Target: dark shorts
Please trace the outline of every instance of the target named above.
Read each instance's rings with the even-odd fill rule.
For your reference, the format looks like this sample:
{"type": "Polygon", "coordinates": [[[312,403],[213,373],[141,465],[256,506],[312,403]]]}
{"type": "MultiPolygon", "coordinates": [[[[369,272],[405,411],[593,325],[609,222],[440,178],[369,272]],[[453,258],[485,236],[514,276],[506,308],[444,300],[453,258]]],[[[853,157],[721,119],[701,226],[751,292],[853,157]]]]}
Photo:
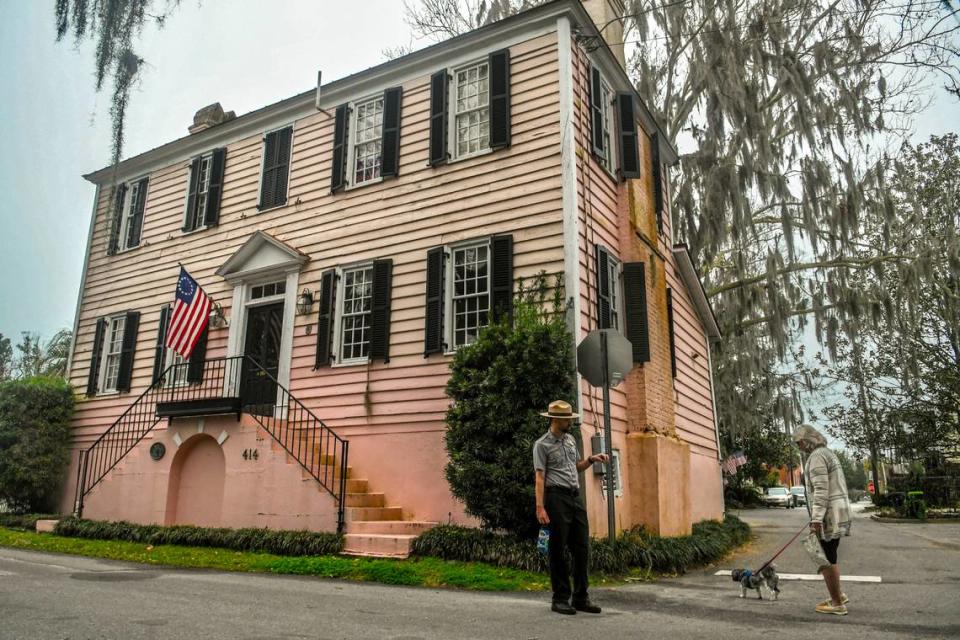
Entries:
{"type": "Polygon", "coordinates": [[[824,552],[827,559],[831,565],[837,565],[837,552],[840,538],[835,538],[828,541],[820,540],[820,544],[824,552]]]}

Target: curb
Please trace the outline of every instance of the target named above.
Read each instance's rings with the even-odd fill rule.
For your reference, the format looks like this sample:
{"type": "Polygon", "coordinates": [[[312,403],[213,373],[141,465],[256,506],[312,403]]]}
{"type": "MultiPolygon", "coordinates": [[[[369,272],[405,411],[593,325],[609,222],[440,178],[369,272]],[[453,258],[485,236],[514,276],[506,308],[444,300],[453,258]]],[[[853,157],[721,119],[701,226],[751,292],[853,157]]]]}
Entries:
{"type": "Polygon", "coordinates": [[[960,524],[960,518],[931,518],[923,520],[915,519],[881,517],[876,515],[871,515],[870,519],[874,521],[882,523],[903,524],[960,524]]]}

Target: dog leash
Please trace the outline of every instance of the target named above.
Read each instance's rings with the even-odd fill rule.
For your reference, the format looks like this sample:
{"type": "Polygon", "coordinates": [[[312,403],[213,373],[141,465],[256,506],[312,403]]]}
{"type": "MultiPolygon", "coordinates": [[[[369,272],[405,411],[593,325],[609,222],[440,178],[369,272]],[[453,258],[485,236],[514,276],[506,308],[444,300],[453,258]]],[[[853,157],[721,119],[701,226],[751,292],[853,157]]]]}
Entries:
{"type": "Polygon", "coordinates": [[[766,568],[794,542],[803,532],[809,528],[809,523],[805,523],[801,529],[772,557],[755,572],[755,575],[758,575],[766,568]]]}

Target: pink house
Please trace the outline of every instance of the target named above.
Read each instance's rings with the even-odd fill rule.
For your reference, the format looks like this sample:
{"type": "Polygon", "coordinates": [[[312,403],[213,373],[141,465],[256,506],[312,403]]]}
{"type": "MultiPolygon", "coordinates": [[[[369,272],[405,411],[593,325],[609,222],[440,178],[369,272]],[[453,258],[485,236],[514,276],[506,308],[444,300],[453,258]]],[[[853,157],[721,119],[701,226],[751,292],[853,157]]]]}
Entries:
{"type": "MultiPolygon", "coordinates": [[[[619,329],[633,342],[636,367],[612,395],[618,529],[642,524],[665,535],[686,534],[694,521],[722,517],[723,505],[708,342],[719,331],[685,247],[673,243],[668,176],[677,156],[624,73],[618,0],[559,0],[238,117],[215,105],[198,112],[189,135],[85,176],[97,185],[68,377],[82,391],[74,421],[73,462],[61,509],[101,519],[344,531],[350,552],[403,556],[414,536],[438,522],[472,523],[444,480],[445,384],[453,351],[471,342],[494,315],[509,312],[515,282],[543,271],[563,275],[572,306],[571,329],[578,340],[597,327],[619,329]],[[217,303],[208,329],[188,363],[163,347],[180,263],[217,303]]],[[[584,494],[595,536],[608,530],[601,477],[587,474],[584,494]]],[[[578,400],[585,448],[602,420],[591,411],[601,405],[599,391],[582,382],[578,400]]]]}

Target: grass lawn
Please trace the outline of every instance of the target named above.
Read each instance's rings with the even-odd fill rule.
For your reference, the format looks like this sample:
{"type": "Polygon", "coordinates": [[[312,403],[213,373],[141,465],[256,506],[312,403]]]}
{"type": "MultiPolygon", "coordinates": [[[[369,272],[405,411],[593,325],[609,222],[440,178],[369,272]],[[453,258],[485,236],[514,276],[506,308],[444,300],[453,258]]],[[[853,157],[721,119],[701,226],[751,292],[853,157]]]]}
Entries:
{"type": "Polygon", "coordinates": [[[424,587],[448,587],[486,591],[537,591],[549,589],[549,577],[541,574],[474,563],[425,558],[398,560],[347,557],[334,555],[294,557],[263,553],[241,552],[218,548],[165,545],[152,546],[139,543],[72,538],[0,528],[0,546],[36,551],[60,553],[174,567],[212,569],[231,571],[301,575],[424,587]]]}

